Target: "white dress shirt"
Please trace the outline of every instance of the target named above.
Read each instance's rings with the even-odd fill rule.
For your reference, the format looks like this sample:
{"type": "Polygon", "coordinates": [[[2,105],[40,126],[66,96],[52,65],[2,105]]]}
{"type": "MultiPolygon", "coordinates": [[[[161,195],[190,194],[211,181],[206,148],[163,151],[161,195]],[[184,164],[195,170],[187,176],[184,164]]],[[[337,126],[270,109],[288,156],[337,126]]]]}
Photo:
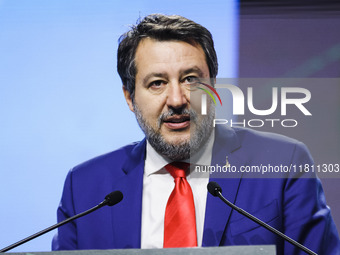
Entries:
{"type": "MultiPolygon", "coordinates": [[[[147,142],[145,163],[143,180],[142,211],[141,242],[141,248],[163,248],[164,228],[164,218],[167,201],[174,187],[174,178],[163,167],[172,162],[168,159],[158,154],[152,146],[147,142]]],[[[202,245],[203,232],[207,192],[207,186],[209,179],[209,173],[207,172],[203,173],[194,171],[194,166],[186,177],[191,187],[193,193],[195,206],[198,248],[202,245]]],[[[212,133],[207,143],[193,156],[187,162],[193,165],[210,165],[212,156],[212,150],[214,139],[214,133],[212,133]]]]}

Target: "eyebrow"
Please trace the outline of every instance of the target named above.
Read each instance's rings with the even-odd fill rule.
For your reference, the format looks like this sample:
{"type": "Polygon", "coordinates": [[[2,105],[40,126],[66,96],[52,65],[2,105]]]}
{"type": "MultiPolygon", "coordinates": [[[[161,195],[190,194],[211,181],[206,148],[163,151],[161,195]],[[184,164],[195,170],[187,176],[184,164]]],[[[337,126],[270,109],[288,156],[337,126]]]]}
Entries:
{"type": "MultiPolygon", "coordinates": [[[[199,67],[195,66],[194,67],[180,71],[180,76],[184,76],[191,73],[197,73],[200,78],[202,78],[204,75],[202,71],[199,67]]],[[[159,73],[154,72],[147,74],[143,79],[143,84],[147,84],[149,79],[153,77],[164,78],[168,78],[168,75],[165,73],[159,73]]]]}
{"type": "Polygon", "coordinates": [[[187,69],[183,71],[181,71],[181,76],[186,75],[192,73],[197,73],[200,78],[201,76],[201,79],[204,75],[202,71],[199,67],[195,66],[194,67],[187,69]]]}
{"type": "Polygon", "coordinates": [[[153,72],[145,76],[143,80],[143,84],[146,84],[151,77],[166,78],[168,77],[166,73],[155,73],[153,72]]]}

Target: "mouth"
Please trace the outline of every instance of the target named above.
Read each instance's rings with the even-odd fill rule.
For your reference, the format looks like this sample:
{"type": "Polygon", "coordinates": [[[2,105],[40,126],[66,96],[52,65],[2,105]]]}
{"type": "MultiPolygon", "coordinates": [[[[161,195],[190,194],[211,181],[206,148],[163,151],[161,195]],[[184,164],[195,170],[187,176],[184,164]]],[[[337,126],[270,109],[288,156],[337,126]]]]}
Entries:
{"type": "Polygon", "coordinates": [[[174,115],[176,116],[171,116],[166,118],[163,122],[166,127],[172,130],[179,130],[184,129],[190,126],[190,115],[174,115]]]}

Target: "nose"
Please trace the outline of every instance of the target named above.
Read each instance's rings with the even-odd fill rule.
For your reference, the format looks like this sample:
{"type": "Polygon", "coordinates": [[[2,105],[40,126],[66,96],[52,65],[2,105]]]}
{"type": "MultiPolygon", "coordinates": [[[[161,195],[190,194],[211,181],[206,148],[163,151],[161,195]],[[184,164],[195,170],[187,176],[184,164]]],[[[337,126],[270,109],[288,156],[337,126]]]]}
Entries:
{"type": "Polygon", "coordinates": [[[177,83],[173,83],[169,84],[167,94],[167,106],[170,108],[178,109],[186,106],[188,102],[188,97],[187,93],[188,93],[185,89],[180,83],[176,82],[177,83]]]}

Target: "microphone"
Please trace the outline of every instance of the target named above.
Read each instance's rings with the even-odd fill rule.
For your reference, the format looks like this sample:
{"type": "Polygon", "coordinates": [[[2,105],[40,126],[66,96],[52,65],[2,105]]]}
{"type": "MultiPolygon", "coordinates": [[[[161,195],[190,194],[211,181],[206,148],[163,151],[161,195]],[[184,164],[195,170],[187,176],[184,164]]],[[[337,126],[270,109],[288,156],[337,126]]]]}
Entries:
{"type": "Polygon", "coordinates": [[[0,252],[5,252],[25,243],[48,232],[65,224],[76,219],[86,215],[104,206],[109,205],[107,206],[112,206],[118,203],[123,199],[123,195],[121,191],[114,191],[109,194],[105,196],[105,198],[102,202],[86,211],[73,216],[63,221],[49,227],[45,229],[15,243],[0,250],[0,252]]]}
{"type": "Polygon", "coordinates": [[[238,207],[223,197],[222,193],[222,189],[217,182],[209,182],[207,186],[207,188],[210,194],[216,197],[218,197],[229,206],[233,209],[265,228],[275,234],[279,236],[290,243],[302,250],[308,254],[313,255],[317,255],[317,254],[301,244],[274,228],[257,218],[244,210],[238,207]]]}

